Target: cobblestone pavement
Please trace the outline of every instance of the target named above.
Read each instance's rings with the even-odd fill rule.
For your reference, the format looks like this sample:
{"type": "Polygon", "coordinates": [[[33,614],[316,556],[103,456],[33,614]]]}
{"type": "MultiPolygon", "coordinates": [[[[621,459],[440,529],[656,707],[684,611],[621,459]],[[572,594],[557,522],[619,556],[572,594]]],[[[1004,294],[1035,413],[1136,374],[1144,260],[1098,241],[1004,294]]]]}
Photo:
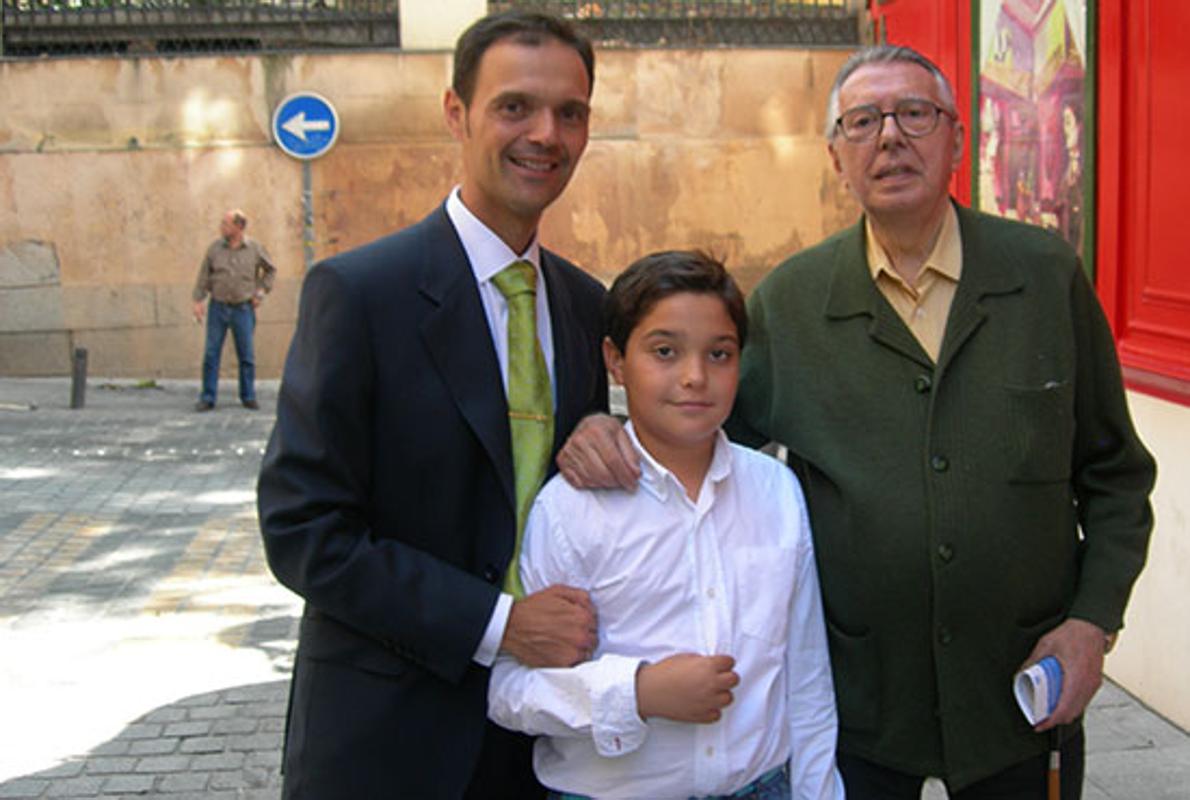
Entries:
{"type": "MultiPolygon", "coordinates": [[[[179,381],[141,388],[129,382],[91,382],[83,410],[69,410],[69,383],[64,380],[0,381],[0,654],[0,798],[126,796],[277,797],[280,742],[300,601],[269,577],[260,545],[254,505],[254,480],[273,417],[268,411],[251,412],[234,403],[234,386],[222,386],[223,405],[205,415],[192,412],[197,386],[179,381]]],[[[260,386],[262,408],[272,409],[276,385],[260,386]]]]}
{"type": "MultiPolygon", "coordinates": [[[[213,413],[193,413],[197,383],[164,381],[144,388],[127,381],[89,383],[85,408],[70,411],[68,379],[0,379],[0,798],[168,797],[277,799],[280,746],[300,601],[269,577],[259,542],[252,487],[272,420],[276,383],[260,385],[261,412],[247,411],[234,402],[234,386],[221,386],[222,403],[213,413]]],[[[1085,800],[1188,800],[1190,796],[1190,738],[1109,683],[1095,700],[1088,718],[1089,757],[1085,800]]],[[[924,798],[945,798],[941,786],[928,786],[924,798]]]]}

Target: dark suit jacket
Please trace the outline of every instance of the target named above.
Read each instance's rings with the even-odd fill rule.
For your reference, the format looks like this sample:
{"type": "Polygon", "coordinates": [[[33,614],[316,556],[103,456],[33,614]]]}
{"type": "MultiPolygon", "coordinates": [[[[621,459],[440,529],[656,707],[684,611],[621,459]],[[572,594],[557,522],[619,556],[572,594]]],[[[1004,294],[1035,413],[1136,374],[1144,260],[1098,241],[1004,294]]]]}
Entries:
{"type": "MultiPolygon", "coordinates": [[[[260,522],[269,563],[279,580],[308,601],[301,628],[287,736],[286,795],[292,797],[460,797],[470,778],[484,736],[488,671],[471,661],[500,592],[515,544],[514,482],[505,392],[473,273],[443,206],[418,224],[314,267],[305,279],[296,331],[283,373],[276,424],[264,458],[258,488],[260,522]]],[[[583,415],[606,406],[606,375],[599,357],[601,285],[571,264],[543,249],[542,264],[549,299],[555,351],[556,449],[583,415]]]]}

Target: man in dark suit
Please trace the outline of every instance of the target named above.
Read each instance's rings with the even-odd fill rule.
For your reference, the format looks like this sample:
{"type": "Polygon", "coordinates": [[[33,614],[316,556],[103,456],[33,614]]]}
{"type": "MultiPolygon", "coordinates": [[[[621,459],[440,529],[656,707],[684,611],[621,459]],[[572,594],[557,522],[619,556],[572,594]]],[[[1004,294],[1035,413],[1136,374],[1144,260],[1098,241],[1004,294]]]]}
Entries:
{"type": "Polygon", "coordinates": [[[453,82],[444,99],[445,120],[462,149],[462,182],[441,207],[412,227],[319,264],[305,280],[296,333],[285,365],[276,425],[265,456],[258,487],[261,526],[270,566],[281,582],[306,598],[292,688],[284,765],[286,798],[430,798],[535,797],[543,792],[532,776],[530,742],[485,722],[489,666],[499,650],[538,666],[569,666],[588,657],[595,644],[595,613],[585,592],[559,585],[523,598],[501,590],[516,547],[519,491],[507,398],[513,312],[496,279],[512,263],[537,275],[535,334],[552,399],[554,448],[585,413],[606,406],[606,378],[599,366],[601,285],[572,265],[537,245],[536,232],[541,212],[563,191],[586,144],[594,59],[590,45],[559,19],[512,12],[484,18],[463,33],[456,49],[453,82]]]}

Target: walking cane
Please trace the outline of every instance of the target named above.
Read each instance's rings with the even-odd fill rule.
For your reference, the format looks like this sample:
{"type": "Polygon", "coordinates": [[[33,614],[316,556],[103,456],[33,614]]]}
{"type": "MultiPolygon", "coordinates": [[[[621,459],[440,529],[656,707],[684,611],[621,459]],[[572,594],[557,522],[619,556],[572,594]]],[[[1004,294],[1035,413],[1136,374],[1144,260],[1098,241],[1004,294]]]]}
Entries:
{"type": "Polygon", "coordinates": [[[1061,800],[1061,780],[1060,776],[1061,754],[1060,750],[1061,744],[1061,725],[1053,729],[1051,733],[1051,747],[1049,755],[1049,764],[1047,776],[1047,800],[1061,800]]]}

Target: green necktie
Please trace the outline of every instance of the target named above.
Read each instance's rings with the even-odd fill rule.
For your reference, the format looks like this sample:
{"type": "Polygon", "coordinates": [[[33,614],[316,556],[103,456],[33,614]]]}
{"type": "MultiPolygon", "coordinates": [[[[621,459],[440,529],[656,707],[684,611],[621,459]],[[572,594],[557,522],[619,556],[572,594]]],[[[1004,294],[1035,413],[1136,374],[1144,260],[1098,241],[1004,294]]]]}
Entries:
{"type": "Polygon", "coordinates": [[[553,441],[553,406],[549,376],[536,331],[536,270],[530,262],[517,261],[496,275],[493,281],[508,302],[508,404],[515,482],[516,514],[516,539],[512,560],[506,574],[504,589],[518,599],[524,593],[518,567],[525,523],[531,504],[545,477],[553,441]]]}

